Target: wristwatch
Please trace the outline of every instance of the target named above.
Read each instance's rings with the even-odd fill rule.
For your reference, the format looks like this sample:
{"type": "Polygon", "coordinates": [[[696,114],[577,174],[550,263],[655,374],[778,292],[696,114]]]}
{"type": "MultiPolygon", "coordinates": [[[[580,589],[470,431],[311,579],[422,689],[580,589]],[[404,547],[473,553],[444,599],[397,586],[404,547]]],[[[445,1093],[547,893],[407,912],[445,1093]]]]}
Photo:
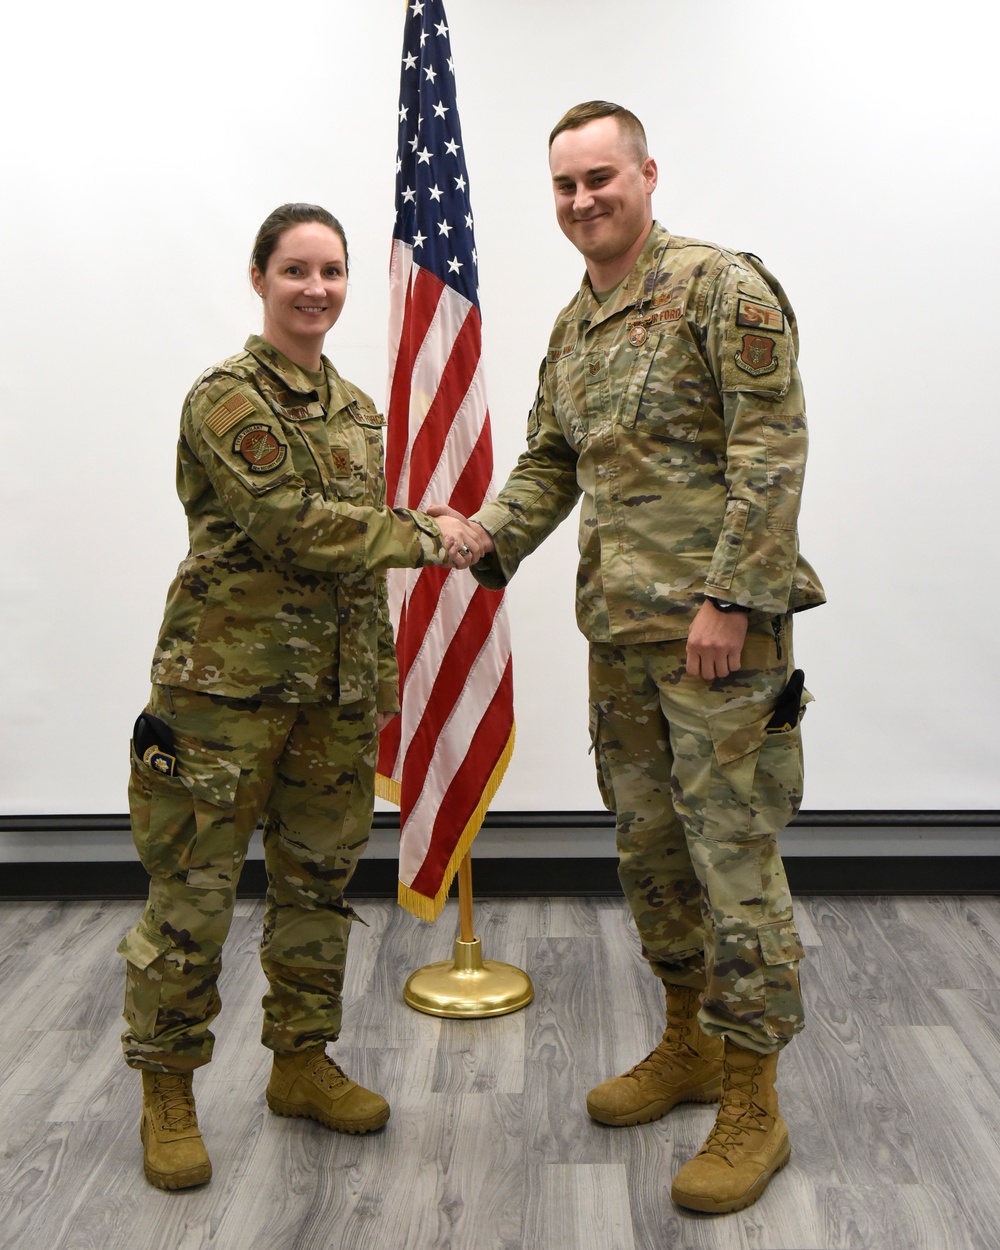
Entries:
{"type": "Polygon", "coordinates": [[[722,600],[706,595],[705,600],[711,604],[717,610],[724,613],[738,612],[746,614],[750,613],[752,609],[736,602],[722,600]]]}

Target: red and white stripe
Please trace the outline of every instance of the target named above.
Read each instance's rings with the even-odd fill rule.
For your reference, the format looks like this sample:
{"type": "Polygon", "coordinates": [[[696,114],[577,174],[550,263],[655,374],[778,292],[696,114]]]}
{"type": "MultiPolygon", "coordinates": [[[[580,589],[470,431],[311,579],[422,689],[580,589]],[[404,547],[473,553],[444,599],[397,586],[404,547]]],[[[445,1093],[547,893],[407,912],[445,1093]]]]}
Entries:
{"type": "MultiPolygon", "coordinates": [[[[432,567],[389,571],[390,599],[400,671],[401,713],[381,735],[378,793],[399,803],[401,831],[399,897],[401,904],[427,920],[439,914],[454,876],[477,831],[509,761],[514,733],[510,640],[502,594],[481,588],[468,572],[432,567]]],[[[479,308],[413,260],[413,248],[394,239],[390,273],[390,366],[386,471],[389,506],[424,509],[431,503],[447,503],[468,516],[486,500],[493,473],[490,425],[481,360],[481,326],[479,308]]]]}

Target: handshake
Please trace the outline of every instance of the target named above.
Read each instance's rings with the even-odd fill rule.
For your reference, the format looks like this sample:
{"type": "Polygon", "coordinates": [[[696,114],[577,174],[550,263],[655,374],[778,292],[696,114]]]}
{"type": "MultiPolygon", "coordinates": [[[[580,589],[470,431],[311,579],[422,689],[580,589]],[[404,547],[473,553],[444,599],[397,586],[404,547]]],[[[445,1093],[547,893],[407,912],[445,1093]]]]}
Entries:
{"type": "Polygon", "coordinates": [[[470,521],[459,512],[444,504],[434,504],[427,508],[427,514],[437,521],[442,533],[449,564],[456,569],[467,569],[494,550],[494,544],[488,531],[478,523],[470,521]]]}

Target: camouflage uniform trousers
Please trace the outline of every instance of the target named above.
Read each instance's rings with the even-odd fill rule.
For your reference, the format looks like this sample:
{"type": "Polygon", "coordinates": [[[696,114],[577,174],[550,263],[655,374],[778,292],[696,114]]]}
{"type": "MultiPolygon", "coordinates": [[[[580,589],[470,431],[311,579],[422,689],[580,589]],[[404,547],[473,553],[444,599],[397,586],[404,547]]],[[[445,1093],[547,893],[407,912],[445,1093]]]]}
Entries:
{"type": "Polygon", "coordinates": [[[792,902],[775,838],[800,807],[802,784],[802,756],[799,724],[780,734],[764,731],[793,668],[790,616],[777,621],[780,643],[770,622],[750,623],[739,672],[707,682],[686,674],[686,640],[624,646],[590,645],[591,729],[603,799],[616,818],[620,879],[652,970],[663,982],[703,989],[699,1020],[705,1032],[764,1054],[780,1049],[804,1024],[797,965],[804,954],[793,922],[792,902]]]}
{"type": "Polygon", "coordinates": [[[158,1071],[187,1071],[209,1062],[215,1040],[209,1026],[221,1007],[217,986],[223,946],[230,927],[237,885],[251,836],[261,816],[268,885],[259,958],[270,985],[264,997],[263,1045],[287,1053],[335,1039],[340,1031],[345,960],[353,913],[342,894],[367,843],[372,819],[377,741],[374,699],[344,704],[262,703],[154,686],[149,710],[173,729],[178,766],[176,777],[157,774],[132,753],[129,798],[134,842],[151,880],[147,907],[117,948],[127,961],[123,1054],[129,1066],[158,1071]]]}

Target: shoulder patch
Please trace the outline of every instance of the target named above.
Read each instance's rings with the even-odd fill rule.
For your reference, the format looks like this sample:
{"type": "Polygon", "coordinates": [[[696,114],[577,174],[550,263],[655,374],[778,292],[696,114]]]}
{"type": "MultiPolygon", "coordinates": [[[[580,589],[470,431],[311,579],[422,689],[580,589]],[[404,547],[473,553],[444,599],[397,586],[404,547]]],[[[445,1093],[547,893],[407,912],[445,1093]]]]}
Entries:
{"type": "Polygon", "coordinates": [[[261,423],[256,423],[245,426],[237,435],[232,446],[233,452],[242,456],[253,473],[266,473],[275,470],[283,463],[287,454],[287,446],[279,442],[268,425],[261,423]]]}
{"type": "Polygon", "coordinates": [[[778,367],[778,361],[775,355],[775,341],[769,337],[747,334],[743,338],[742,350],[735,355],[735,363],[742,371],[755,377],[761,376],[774,372],[778,367]]]}
{"type": "Polygon", "coordinates": [[[777,333],[783,333],[785,328],[785,321],[784,316],[780,308],[743,297],[739,297],[737,305],[736,325],[744,327],[766,330],[777,333]]]}
{"type": "Polygon", "coordinates": [[[254,412],[255,408],[252,402],[244,395],[238,392],[233,392],[213,407],[205,418],[204,424],[219,437],[223,436],[244,417],[254,412]]]}

